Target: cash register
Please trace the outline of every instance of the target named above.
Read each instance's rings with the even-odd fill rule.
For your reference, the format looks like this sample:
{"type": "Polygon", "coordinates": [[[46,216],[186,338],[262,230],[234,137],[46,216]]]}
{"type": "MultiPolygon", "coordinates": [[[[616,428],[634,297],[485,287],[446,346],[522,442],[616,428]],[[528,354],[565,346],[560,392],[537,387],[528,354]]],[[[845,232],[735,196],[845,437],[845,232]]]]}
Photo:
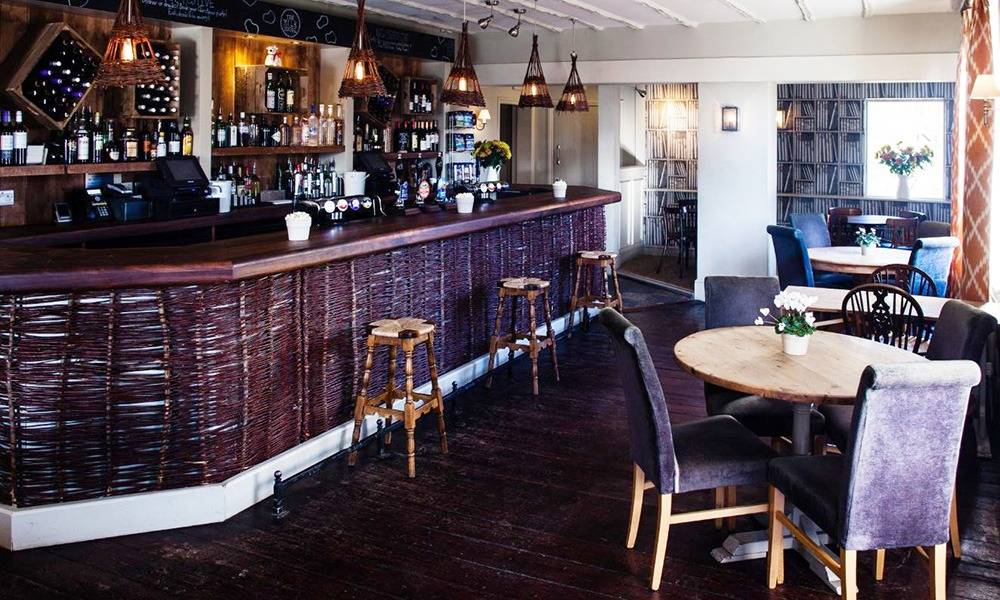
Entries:
{"type": "Polygon", "coordinates": [[[163,220],[219,214],[219,199],[210,196],[209,181],[196,157],[164,157],[155,160],[159,176],[146,179],[143,183],[143,196],[152,207],[152,215],[154,219],[163,220]]]}

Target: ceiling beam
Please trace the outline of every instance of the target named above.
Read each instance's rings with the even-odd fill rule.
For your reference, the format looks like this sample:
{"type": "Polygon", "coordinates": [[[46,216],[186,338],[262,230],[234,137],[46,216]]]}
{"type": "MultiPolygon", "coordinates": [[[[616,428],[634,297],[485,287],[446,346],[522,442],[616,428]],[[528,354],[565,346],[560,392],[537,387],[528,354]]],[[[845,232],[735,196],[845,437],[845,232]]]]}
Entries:
{"type": "Polygon", "coordinates": [[[761,24],[766,23],[766,20],[752,12],[751,10],[735,0],[717,0],[720,2],[735,11],[739,13],[744,17],[756,23],[760,23],[761,24]]]}
{"type": "Polygon", "coordinates": [[[538,12],[562,19],[571,20],[575,19],[577,23],[587,26],[591,29],[599,31],[604,29],[604,27],[575,15],[571,15],[560,11],[543,6],[529,0],[507,0],[510,4],[518,5],[533,10],[537,9],[538,12]]]}
{"type": "Polygon", "coordinates": [[[807,4],[806,0],[794,0],[796,5],[800,11],[802,20],[809,22],[813,21],[813,17],[811,12],[807,4]]]}
{"type": "MultiPolygon", "coordinates": [[[[463,21],[463,14],[451,11],[437,7],[423,4],[409,0],[387,0],[393,3],[431,13],[436,14],[460,21],[463,21]]],[[[508,29],[494,21],[490,25],[500,30],[506,31],[508,29]]],[[[475,23],[474,16],[470,22],[475,23]]],[[[366,11],[368,5],[366,3],[366,11]]]]}
{"type": "Polygon", "coordinates": [[[862,16],[864,19],[872,15],[872,8],[870,0],[861,0],[862,16]]]}
{"type": "Polygon", "coordinates": [[[623,24],[632,29],[639,30],[644,28],[643,24],[628,18],[608,11],[580,0],[558,0],[561,2],[568,5],[600,16],[623,24]]]}
{"type": "Polygon", "coordinates": [[[692,28],[697,27],[698,23],[687,18],[653,0],[633,0],[637,3],[647,7],[685,27],[692,28]]]}
{"type": "MultiPolygon", "coordinates": [[[[532,24],[552,32],[560,32],[565,28],[561,27],[557,27],[524,14],[520,17],[522,22],[532,24]]],[[[503,9],[498,6],[494,7],[495,13],[517,20],[519,15],[511,10],[503,9]]],[[[533,2],[530,6],[534,7],[533,2]]],[[[463,0],[455,0],[460,2],[463,0]]]]}
{"type": "MultiPolygon", "coordinates": [[[[407,20],[414,23],[438,29],[457,33],[461,33],[461,28],[443,22],[420,18],[405,14],[373,7],[366,5],[365,12],[369,13],[399,19],[407,20]]],[[[358,4],[351,0],[319,0],[322,2],[328,4],[356,9],[358,4]]]]}

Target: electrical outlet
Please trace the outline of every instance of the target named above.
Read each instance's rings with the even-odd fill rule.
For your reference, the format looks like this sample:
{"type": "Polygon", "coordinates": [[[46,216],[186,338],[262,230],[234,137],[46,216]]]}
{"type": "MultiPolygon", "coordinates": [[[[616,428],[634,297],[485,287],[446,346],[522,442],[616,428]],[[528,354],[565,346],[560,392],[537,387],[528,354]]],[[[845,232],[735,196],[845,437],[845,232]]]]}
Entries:
{"type": "Polygon", "coordinates": [[[15,199],[15,195],[14,190],[0,190],[0,206],[10,206],[14,205],[15,199]]]}

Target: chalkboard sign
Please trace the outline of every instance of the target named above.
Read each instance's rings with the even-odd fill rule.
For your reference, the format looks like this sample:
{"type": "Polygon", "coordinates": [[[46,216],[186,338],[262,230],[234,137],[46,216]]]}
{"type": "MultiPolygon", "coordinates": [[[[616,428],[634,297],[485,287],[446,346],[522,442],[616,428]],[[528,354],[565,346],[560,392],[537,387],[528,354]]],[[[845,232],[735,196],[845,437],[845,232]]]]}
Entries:
{"type": "MultiPolygon", "coordinates": [[[[352,44],[356,20],[257,0],[140,0],[142,14],[148,18],[276,37],[347,47],[352,44]]],[[[449,62],[454,60],[455,42],[453,38],[410,31],[380,25],[368,22],[368,29],[372,47],[375,51],[422,59],[449,62]]],[[[42,0],[54,4],[117,13],[118,0],[42,0]]]]}

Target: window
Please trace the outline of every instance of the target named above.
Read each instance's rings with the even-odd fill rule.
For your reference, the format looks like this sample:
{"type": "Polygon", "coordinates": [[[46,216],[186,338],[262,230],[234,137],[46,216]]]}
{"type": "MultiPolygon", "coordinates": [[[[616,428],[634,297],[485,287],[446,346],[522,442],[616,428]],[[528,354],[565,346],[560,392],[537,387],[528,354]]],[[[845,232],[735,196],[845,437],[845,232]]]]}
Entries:
{"type": "Polygon", "coordinates": [[[941,199],[947,198],[945,170],[945,102],[941,100],[880,100],[866,101],[866,195],[873,197],[895,197],[899,183],[898,176],[892,174],[886,166],[879,163],[875,155],[879,148],[887,144],[894,145],[899,142],[917,147],[928,145],[933,152],[932,162],[924,168],[915,172],[910,182],[910,194],[912,198],[941,199]]]}

